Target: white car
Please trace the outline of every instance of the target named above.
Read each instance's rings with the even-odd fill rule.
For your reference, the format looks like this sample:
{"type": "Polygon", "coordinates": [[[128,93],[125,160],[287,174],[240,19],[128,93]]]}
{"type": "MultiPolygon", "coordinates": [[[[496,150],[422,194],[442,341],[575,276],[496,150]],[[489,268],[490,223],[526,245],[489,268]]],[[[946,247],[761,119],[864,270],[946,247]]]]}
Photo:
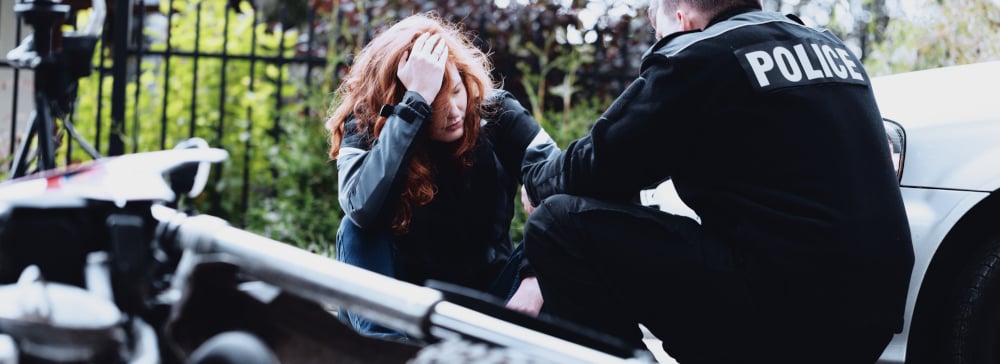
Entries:
{"type": "MultiPolygon", "coordinates": [[[[882,354],[879,363],[935,364],[958,363],[1000,363],[1000,192],[1000,104],[1000,61],[906,73],[874,78],[872,82],[892,149],[911,230],[915,259],[907,301],[904,330],[895,336],[882,354]]],[[[658,204],[664,211],[698,218],[677,196],[670,181],[643,196],[646,204],[658,204]]]]}
{"type": "Polygon", "coordinates": [[[900,152],[901,186],[914,244],[915,260],[907,302],[905,330],[896,336],[884,352],[880,363],[1000,363],[1000,194],[995,193],[1000,189],[1000,61],[893,75],[874,79],[873,85],[883,118],[896,124],[886,124],[891,138],[898,137],[903,148],[900,152]]]}

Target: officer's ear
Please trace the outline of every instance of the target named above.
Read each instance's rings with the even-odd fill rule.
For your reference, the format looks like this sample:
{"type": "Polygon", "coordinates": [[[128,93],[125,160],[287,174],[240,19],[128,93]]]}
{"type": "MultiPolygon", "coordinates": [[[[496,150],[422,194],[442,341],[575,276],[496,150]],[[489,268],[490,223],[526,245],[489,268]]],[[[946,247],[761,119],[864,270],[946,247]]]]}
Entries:
{"type": "Polygon", "coordinates": [[[705,13],[684,2],[680,2],[679,6],[675,12],[676,19],[680,27],[680,31],[703,30],[707,25],[707,18],[705,17],[705,13]]]}

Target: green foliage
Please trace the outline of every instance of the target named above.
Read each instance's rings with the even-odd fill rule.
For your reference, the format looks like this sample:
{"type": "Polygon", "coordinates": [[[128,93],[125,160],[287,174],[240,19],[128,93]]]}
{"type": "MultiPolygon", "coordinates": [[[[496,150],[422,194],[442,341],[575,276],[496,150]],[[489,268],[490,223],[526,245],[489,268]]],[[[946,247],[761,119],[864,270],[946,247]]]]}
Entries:
{"type": "MultiPolygon", "coordinates": [[[[127,84],[125,131],[116,130],[125,142],[127,152],[142,152],[169,148],[191,135],[204,138],[213,146],[226,149],[231,157],[215,167],[209,190],[193,203],[197,210],[214,214],[236,224],[244,222],[249,230],[324,252],[329,252],[337,225],[336,190],[335,176],[327,160],[321,118],[309,110],[325,110],[324,101],[313,97],[292,103],[302,97],[294,92],[303,90],[309,95],[325,95],[317,88],[308,90],[287,81],[293,68],[286,64],[213,57],[143,57],[138,65],[139,70],[127,84]],[[243,189],[248,191],[247,206],[243,206],[243,189]],[[327,211],[332,216],[316,216],[327,211]],[[244,187],[244,172],[249,177],[244,187]],[[266,218],[272,212],[277,218],[266,218]]],[[[276,30],[263,23],[255,24],[252,9],[244,1],[241,13],[227,11],[225,2],[185,0],[175,0],[170,45],[163,40],[151,42],[148,49],[219,54],[246,55],[293,57],[297,32],[276,30]],[[256,46],[251,42],[256,32],[256,46]],[[195,31],[200,23],[200,35],[195,31]],[[215,36],[227,33],[227,38],[215,36]]],[[[87,139],[96,140],[96,120],[110,120],[112,78],[102,79],[96,75],[80,82],[77,126],[87,139]],[[98,82],[103,82],[103,98],[97,98],[98,82]],[[96,117],[98,103],[102,103],[100,119],[96,117]]],[[[80,150],[74,150],[74,160],[87,160],[80,150]]],[[[168,2],[161,2],[162,13],[169,14],[168,2]]],[[[100,140],[107,138],[106,127],[100,140]]],[[[153,40],[158,34],[146,34],[153,40]]]]}
{"type": "Polygon", "coordinates": [[[308,90],[307,96],[295,109],[285,114],[284,132],[280,146],[274,146],[266,151],[266,157],[274,174],[273,183],[275,194],[252,202],[246,214],[248,229],[280,241],[284,241],[320,254],[333,256],[336,233],[343,214],[337,201],[337,174],[335,164],[327,158],[328,138],[320,113],[328,101],[326,95],[316,87],[308,90]]]}
{"type": "Polygon", "coordinates": [[[589,45],[571,46],[556,44],[556,33],[550,33],[545,36],[542,47],[537,46],[533,43],[525,43],[526,50],[532,54],[537,64],[531,65],[526,61],[519,61],[517,67],[521,72],[521,84],[526,91],[533,117],[540,122],[544,122],[546,118],[545,99],[551,94],[559,97],[561,102],[562,115],[557,118],[568,124],[571,111],[574,93],[580,89],[576,82],[576,73],[583,65],[593,63],[593,47],[589,45]],[[555,86],[549,86],[548,81],[554,70],[562,74],[562,82],[555,86]]]}
{"type": "Polygon", "coordinates": [[[984,0],[943,0],[939,2],[933,1],[924,1],[917,16],[893,19],[887,27],[885,40],[874,48],[871,57],[866,60],[865,65],[873,75],[890,74],[953,65],[967,64],[1000,59],[1000,3],[984,0]]]}
{"type": "Polygon", "coordinates": [[[522,72],[521,83],[527,93],[533,117],[540,121],[544,119],[543,105],[548,89],[547,80],[550,72],[557,67],[565,63],[568,55],[565,54],[556,56],[552,61],[549,57],[555,44],[555,38],[554,34],[549,34],[544,40],[541,47],[529,42],[524,44],[526,50],[535,56],[537,60],[537,65],[530,65],[526,62],[522,61],[517,64],[518,69],[522,72]],[[532,71],[537,68],[537,72],[532,71]]]}
{"type": "MultiPolygon", "coordinates": [[[[310,85],[303,79],[296,79],[291,87],[301,90],[292,106],[283,112],[282,136],[280,145],[274,145],[267,150],[266,157],[273,175],[273,193],[251,203],[246,212],[247,229],[280,241],[284,241],[319,254],[334,257],[336,233],[344,213],[338,202],[338,189],[336,164],[328,158],[329,132],[324,128],[333,96],[332,92],[340,83],[339,66],[347,63],[353,52],[359,50],[361,39],[347,21],[330,25],[337,36],[327,36],[326,53],[327,67],[316,70],[322,76],[309,81],[320,81],[310,85]]],[[[335,5],[330,12],[335,14],[338,9],[335,5]]]]}

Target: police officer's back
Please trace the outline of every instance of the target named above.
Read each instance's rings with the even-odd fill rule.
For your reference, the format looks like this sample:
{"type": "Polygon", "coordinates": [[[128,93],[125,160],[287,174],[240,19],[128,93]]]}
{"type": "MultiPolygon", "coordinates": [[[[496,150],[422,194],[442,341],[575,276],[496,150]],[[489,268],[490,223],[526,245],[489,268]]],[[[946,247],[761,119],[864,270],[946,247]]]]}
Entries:
{"type": "MultiPolygon", "coordinates": [[[[830,32],[814,30],[784,16],[747,7],[721,5],[728,10],[715,14],[703,29],[666,35],[644,55],[640,76],[607,111],[588,136],[570,145],[560,158],[526,168],[528,194],[536,201],[558,193],[585,196],[582,201],[537,210],[526,232],[528,258],[536,264],[547,305],[559,314],[561,295],[573,296],[555,273],[547,276],[543,261],[558,265],[552,241],[561,239],[553,226],[566,221],[582,221],[599,209],[621,210],[638,220],[654,220],[663,226],[687,225],[668,218],[649,217],[624,207],[600,205],[596,201],[619,200],[671,177],[681,198],[701,216],[701,227],[679,229],[682,242],[669,233],[655,238],[628,232],[645,231],[639,223],[582,224],[579,229],[620,229],[619,240],[601,246],[647,244],[651,255],[663,244],[700,244],[711,248],[683,250],[684,261],[670,261],[676,249],[663,253],[664,264],[681,265],[694,261],[693,269],[707,269],[708,274],[735,272],[728,282],[747,289],[745,301],[754,320],[761,332],[786,329],[804,331],[781,337],[814,336],[823,340],[844,340],[845,345],[868,346],[860,357],[875,358],[892,334],[901,328],[907,285],[914,256],[896,177],[890,162],[886,137],[867,75],[857,57],[830,32]],[[719,260],[714,241],[720,242],[726,258],[719,260]],[[846,332],[863,338],[852,343],[846,332]]],[[[703,287],[717,281],[682,277],[664,267],[657,279],[686,281],[676,286],[696,291],[667,293],[712,295],[703,287]]],[[[598,280],[622,281],[651,278],[628,275],[634,269],[620,263],[598,280]]],[[[605,257],[589,258],[604,262],[640,261],[646,257],[605,257]]],[[[642,293],[625,292],[626,300],[641,300],[642,293]]],[[[664,325],[684,318],[670,317],[664,325]]],[[[810,363],[822,360],[798,358],[810,363]]]]}

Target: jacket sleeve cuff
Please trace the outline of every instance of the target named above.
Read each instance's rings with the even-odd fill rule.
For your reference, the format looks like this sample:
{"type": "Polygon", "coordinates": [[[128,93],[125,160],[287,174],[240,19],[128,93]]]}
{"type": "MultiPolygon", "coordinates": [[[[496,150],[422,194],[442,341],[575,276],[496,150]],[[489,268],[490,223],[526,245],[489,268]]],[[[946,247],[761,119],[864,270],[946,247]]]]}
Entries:
{"type": "Polygon", "coordinates": [[[428,118],[432,110],[430,106],[422,96],[415,92],[411,91],[407,91],[404,95],[403,100],[392,108],[392,113],[398,116],[405,121],[409,123],[413,123],[418,119],[424,119],[428,118]]]}
{"type": "Polygon", "coordinates": [[[536,277],[536,272],[526,257],[523,257],[519,265],[517,278],[519,282],[515,282],[515,287],[520,284],[520,280],[531,277],[536,277]]]}

